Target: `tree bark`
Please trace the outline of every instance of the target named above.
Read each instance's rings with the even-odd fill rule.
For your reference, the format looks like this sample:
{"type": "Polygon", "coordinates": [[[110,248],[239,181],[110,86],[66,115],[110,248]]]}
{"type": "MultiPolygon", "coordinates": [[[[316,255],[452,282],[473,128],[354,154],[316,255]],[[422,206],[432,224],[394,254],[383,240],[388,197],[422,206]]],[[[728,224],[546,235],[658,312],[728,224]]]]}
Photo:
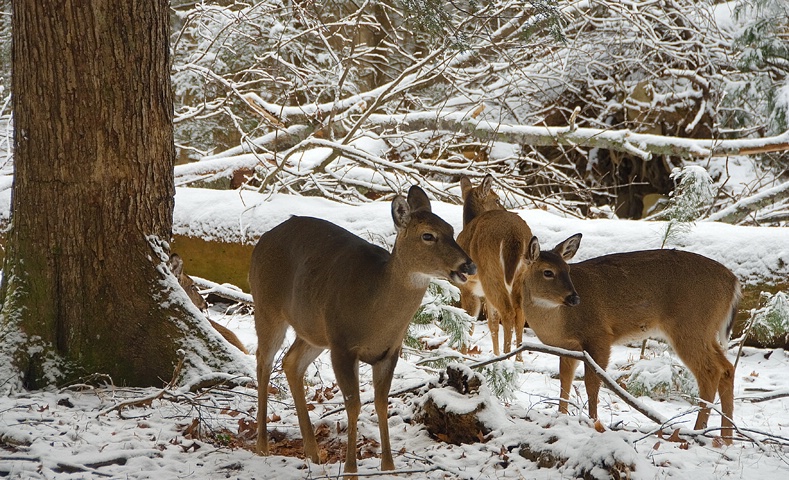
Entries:
{"type": "Polygon", "coordinates": [[[186,360],[193,364],[229,364],[233,356],[202,323],[163,264],[172,227],[174,200],[173,106],[169,67],[168,0],[118,2],[103,0],[84,2],[17,0],[13,2],[13,67],[15,175],[12,197],[12,226],[8,238],[2,290],[3,300],[0,352],[8,356],[17,374],[16,386],[39,388],[95,372],[108,373],[116,383],[141,386],[159,385],[171,379],[180,347],[188,351],[186,360]],[[187,333],[196,335],[190,344],[187,333]]]}

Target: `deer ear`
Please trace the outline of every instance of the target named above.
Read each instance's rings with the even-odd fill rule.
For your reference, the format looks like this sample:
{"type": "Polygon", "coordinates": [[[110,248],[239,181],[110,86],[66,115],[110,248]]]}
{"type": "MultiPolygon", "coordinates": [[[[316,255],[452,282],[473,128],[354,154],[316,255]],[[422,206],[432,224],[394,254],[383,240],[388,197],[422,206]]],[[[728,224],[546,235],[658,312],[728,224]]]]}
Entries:
{"type": "Polygon", "coordinates": [[[564,241],[560,243],[553,249],[555,253],[559,254],[565,261],[568,261],[574,257],[580,245],[582,234],[578,233],[568,238],[564,241]]]}
{"type": "Polygon", "coordinates": [[[529,262],[535,262],[539,258],[540,252],[540,248],[538,238],[534,235],[529,242],[528,251],[528,258],[529,262]]]}
{"type": "Polygon", "coordinates": [[[413,185],[409,190],[407,201],[410,207],[412,212],[423,210],[428,212],[432,212],[429,198],[423,190],[419,186],[413,185]]]}
{"type": "Polygon", "coordinates": [[[167,263],[169,267],[173,274],[177,277],[181,275],[183,271],[183,261],[178,254],[173,253],[170,257],[167,263]]]}
{"type": "Polygon", "coordinates": [[[396,195],[392,202],[392,217],[395,225],[398,230],[405,229],[411,218],[411,208],[405,198],[400,195],[396,195]]]}
{"type": "Polygon", "coordinates": [[[492,187],[493,181],[493,177],[489,174],[484,177],[484,178],[480,186],[480,189],[483,195],[486,196],[489,194],[492,187]]]}
{"type": "Polygon", "coordinates": [[[461,194],[464,201],[466,197],[473,187],[469,177],[465,176],[461,176],[460,181],[461,194]]]}

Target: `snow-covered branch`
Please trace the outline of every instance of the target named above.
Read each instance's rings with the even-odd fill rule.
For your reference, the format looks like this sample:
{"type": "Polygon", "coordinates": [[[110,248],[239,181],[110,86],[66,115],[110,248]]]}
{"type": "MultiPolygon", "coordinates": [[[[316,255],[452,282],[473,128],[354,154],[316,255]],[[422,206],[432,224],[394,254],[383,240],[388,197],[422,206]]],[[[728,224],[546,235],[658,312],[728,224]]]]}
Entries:
{"type": "Polygon", "coordinates": [[[717,221],[727,223],[738,223],[753,212],[773,203],[789,197],[789,182],[785,182],[774,187],[763,190],[756,194],[741,200],[709,216],[705,221],[717,221]]]}
{"type": "Polygon", "coordinates": [[[753,139],[722,140],[716,139],[696,139],[640,133],[625,130],[586,128],[535,126],[500,123],[478,118],[471,112],[418,112],[399,115],[371,115],[370,121],[379,126],[404,130],[438,130],[459,131],[484,141],[494,141],[534,146],[544,146],[593,147],[629,153],[649,161],[653,154],[691,158],[703,158],[715,156],[750,155],[789,150],[789,131],[773,137],[753,139]]]}

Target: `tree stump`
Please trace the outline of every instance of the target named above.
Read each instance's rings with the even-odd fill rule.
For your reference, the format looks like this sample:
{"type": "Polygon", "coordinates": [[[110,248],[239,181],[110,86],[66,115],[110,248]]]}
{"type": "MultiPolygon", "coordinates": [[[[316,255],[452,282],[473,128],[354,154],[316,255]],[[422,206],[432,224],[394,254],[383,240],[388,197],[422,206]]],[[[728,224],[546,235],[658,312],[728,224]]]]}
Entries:
{"type": "Polygon", "coordinates": [[[441,374],[437,383],[431,384],[418,408],[415,418],[417,422],[424,424],[433,438],[448,443],[463,444],[487,441],[486,437],[494,428],[487,424],[481,414],[502,408],[490,395],[486,388],[481,390],[485,379],[467,367],[460,365],[450,365],[445,373],[441,374]]]}

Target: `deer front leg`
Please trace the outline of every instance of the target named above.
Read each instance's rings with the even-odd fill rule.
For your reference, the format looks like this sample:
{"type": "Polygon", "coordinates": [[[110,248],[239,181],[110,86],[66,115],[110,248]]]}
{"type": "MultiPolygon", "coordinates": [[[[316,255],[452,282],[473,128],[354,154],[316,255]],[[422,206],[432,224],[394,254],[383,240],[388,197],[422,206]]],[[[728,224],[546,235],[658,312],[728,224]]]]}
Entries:
{"type": "Polygon", "coordinates": [[[388,423],[388,397],[395,368],[399,358],[400,348],[396,348],[394,352],[389,353],[386,357],[373,366],[373,380],[375,400],[375,407],[378,419],[381,445],[381,470],[394,470],[394,465],[390,443],[388,423]]]}
{"type": "MultiPolygon", "coordinates": [[[[336,349],[331,351],[332,365],[338,385],[343,395],[348,424],[346,454],[344,473],[357,473],[356,453],[357,445],[357,425],[361,407],[359,388],[358,367],[358,359],[351,353],[336,349]]],[[[351,480],[356,480],[357,476],[348,476],[351,480]]]]}
{"type": "MultiPolygon", "coordinates": [[[[589,415],[592,420],[599,419],[597,409],[601,380],[591,367],[587,364],[584,371],[584,381],[587,392],[589,415]]],[[[610,356],[611,344],[606,344],[594,350],[590,349],[587,350],[595,362],[604,370],[607,368],[610,356]]]]}
{"type": "Polygon", "coordinates": [[[561,357],[560,362],[559,372],[561,388],[560,393],[559,412],[565,414],[568,412],[568,401],[574,375],[578,362],[576,359],[561,357]]]}

